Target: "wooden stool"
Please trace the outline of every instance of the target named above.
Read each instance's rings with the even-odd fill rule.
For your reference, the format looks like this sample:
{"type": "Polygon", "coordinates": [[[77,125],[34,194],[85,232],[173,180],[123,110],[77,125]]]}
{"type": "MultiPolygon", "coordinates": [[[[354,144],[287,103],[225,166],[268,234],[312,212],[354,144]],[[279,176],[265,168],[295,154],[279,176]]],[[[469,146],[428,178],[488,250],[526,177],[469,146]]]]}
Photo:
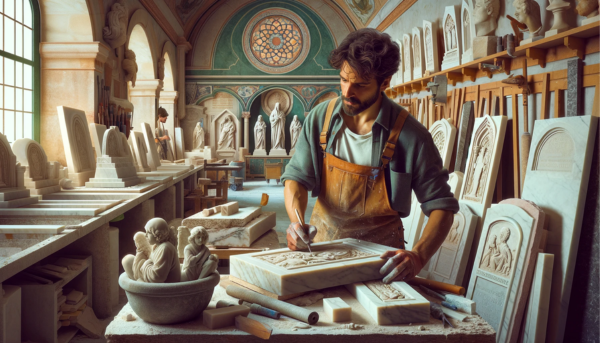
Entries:
{"type": "Polygon", "coordinates": [[[265,177],[268,184],[270,181],[270,179],[275,179],[278,185],[279,181],[280,182],[283,163],[279,162],[281,163],[265,163],[265,177]]]}

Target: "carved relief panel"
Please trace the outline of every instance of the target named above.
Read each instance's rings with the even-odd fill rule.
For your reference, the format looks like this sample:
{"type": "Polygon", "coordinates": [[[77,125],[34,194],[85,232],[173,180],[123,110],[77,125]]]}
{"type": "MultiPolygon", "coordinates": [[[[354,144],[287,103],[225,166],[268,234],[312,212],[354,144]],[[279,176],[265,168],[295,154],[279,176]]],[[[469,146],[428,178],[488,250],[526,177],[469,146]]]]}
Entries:
{"type": "Polygon", "coordinates": [[[473,60],[473,39],[476,35],[474,22],[472,17],[473,11],[473,7],[472,0],[463,0],[461,7],[461,23],[462,33],[461,38],[463,50],[463,54],[461,59],[463,63],[469,62],[473,60]]]}
{"type": "Polygon", "coordinates": [[[444,70],[461,64],[460,63],[460,24],[457,20],[457,16],[459,19],[459,12],[455,6],[447,6],[442,20],[442,25],[444,41],[444,47],[445,51],[442,66],[442,70],[444,70]]]}
{"type": "Polygon", "coordinates": [[[0,132],[0,189],[5,188],[10,188],[17,187],[17,167],[16,169],[17,160],[5,135],[0,132]]]}
{"type": "Polygon", "coordinates": [[[120,134],[115,127],[111,127],[104,133],[102,151],[103,156],[114,157],[123,157],[123,150],[121,146],[121,139],[120,134]]]}
{"type": "Polygon", "coordinates": [[[412,52],[411,35],[407,34],[403,34],[403,60],[404,70],[403,81],[406,82],[413,80],[413,76],[412,74],[413,70],[412,59],[412,52]]]}
{"type": "Polygon", "coordinates": [[[533,157],[533,161],[532,170],[556,172],[564,172],[568,173],[572,172],[574,165],[574,142],[568,131],[562,128],[557,128],[547,132],[540,141],[535,150],[533,157]]]}
{"type": "Polygon", "coordinates": [[[470,149],[468,168],[466,174],[465,188],[463,190],[462,198],[468,200],[480,203],[483,203],[483,198],[484,194],[491,170],[492,158],[494,153],[494,144],[496,137],[496,131],[495,126],[489,115],[478,128],[474,135],[470,149]]]}
{"type": "Polygon", "coordinates": [[[437,121],[432,124],[429,130],[442,159],[444,167],[448,169],[450,165],[451,156],[456,136],[456,128],[446,119],[442,119],[437,121]]]}
{"type": "Polygon", "coordinates": [[[423,54],[422,37],[422,33],[421,28],[417,27],[413,27],[412,32],[412,37],[413,61],[414,67],[413,74],[413,78],[415,79],[422,78],[424,69],[423,62],[423,54]]]}
{"type": "Polygon", "coordinates": [[[84,186],[86,181],[93,177],[96,169],[96,162],[89,129],[85,113],[84,111],[79,110],[63,106],[58,106],[58,116],[65,154],[69,171],[69,177],[75,186],[84,186]]]}
{"type": "Polygon", "coordinates": [[[29,177],[34,181],[47,179],[47,158],[45,153],[41,146],[36,142],[34,141],[35,144],[28,144],[27,151],[27,159],[29,163],[29,177]]]}
{"type": "Polygon", "coordinates": [[[423,23],[423,36],[424,58],[424,68],[432,73],[439,71],[438,46],[437,39],[437,25],[436,23],[424,20],[423,23]]]}

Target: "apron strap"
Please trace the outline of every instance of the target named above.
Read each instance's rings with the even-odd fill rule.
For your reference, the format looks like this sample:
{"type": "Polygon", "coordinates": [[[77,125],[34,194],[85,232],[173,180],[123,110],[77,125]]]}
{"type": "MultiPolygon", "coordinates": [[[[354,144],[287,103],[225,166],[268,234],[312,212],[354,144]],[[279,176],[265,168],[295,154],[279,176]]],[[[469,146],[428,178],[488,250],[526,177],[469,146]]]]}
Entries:
{"type": "Polygon", "coordinates": [[[400,132],[401,132],[406,119],[409,115],[407,111],[403,109],[399,114],[391,131],[389,137],[387,141],[381,157],[382,164],[382,168],[385,168],[392,158],[393,157],[396,145],[400,132]]]}
{"type": "Polygon", "coordinates": [[[327,135],[329,128],[332,114],[335,107],[336,103],[339,98],[340,97],[332,99],[331,99],[329,103],[327,108],[326,115],[322,131],[320,135],[320,144],[323,152],[325,152],[327,144],[327,135]]]}

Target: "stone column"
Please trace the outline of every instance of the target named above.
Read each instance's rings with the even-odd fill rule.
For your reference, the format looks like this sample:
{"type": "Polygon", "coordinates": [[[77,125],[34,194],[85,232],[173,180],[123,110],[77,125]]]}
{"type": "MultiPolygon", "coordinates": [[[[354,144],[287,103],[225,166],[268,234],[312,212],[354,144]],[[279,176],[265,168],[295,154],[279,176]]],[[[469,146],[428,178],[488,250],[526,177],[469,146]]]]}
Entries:
{"type": "Polygon", "coordinates": [[[242,116],[244,119],[244,148],[249,149],[249,136],[250,128],[249,130],[250,122],[250,112],[242,112],[242,116]]]}
{"type": "Polygon", "coordinates": [[[110,48],[102,43],[98,42],[87,43],[79,42],[51,43],[40,43],[41,72],[40,141],[49,160],[60,162],[63,166],[67,165],[62,141],[60,137],[60,131],[57,110],[57,106],[66,106],[82,110],[86,113],[88,123],[92,123],[97,112],[98,94],[96,76],[103,78],[104,70],[104,65],[110,53],[110,48]]]}
{"type": "Polygon", "coordinates": [[[179,37],[177,43],[177,76],[176,81],[177,83],[176,88],[181,95],[178,100],[177,105],[178,108],[177,115],[180,120],[184,118],[186,114],[185,109],[186,105],[185,92],[185,57],[187,52],[191,50],[192,46],[184,37],[179,37]]]}
{"type": "Polygon", "coordinates": [[[132,123],[134,130],[141,131],[142,126],[141,123],[144,122],[148,123],[152,128],[156,128],[157,114],[157,99],[158,99],[163,85],[163,81],[159,79],[154,79],[150,80],[136,80],[136,86],[129,89],[129,93],[130,101],[134,106],[133,123],[132,123]]]}

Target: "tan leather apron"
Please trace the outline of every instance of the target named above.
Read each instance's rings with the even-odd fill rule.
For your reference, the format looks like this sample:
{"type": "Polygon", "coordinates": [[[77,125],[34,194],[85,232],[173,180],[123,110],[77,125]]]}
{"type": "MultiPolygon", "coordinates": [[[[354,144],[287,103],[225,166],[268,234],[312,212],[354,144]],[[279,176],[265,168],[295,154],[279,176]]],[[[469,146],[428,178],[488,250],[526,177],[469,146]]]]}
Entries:
{"type": "Polygon", "coordinates": [[[392,157],[394,153],[396,143],[408,113],[404,109],[399,115],[391,132],[382,154],[382,167],[363,166],[347,162],[325,152],[327,144],[327,133],[337,99],[333,99],[329,103],[323,128],[320,137],[320,142],[324,155],[324,159],[321,176],[321,189],[309,223],[318,229],[314,242],[320,242],[344,238],[353,238],[385,245],[396,248],[404,248],[404,241],[402,223],[399,215],[390,205],[385,182],[384,171],[392,157]]]}

